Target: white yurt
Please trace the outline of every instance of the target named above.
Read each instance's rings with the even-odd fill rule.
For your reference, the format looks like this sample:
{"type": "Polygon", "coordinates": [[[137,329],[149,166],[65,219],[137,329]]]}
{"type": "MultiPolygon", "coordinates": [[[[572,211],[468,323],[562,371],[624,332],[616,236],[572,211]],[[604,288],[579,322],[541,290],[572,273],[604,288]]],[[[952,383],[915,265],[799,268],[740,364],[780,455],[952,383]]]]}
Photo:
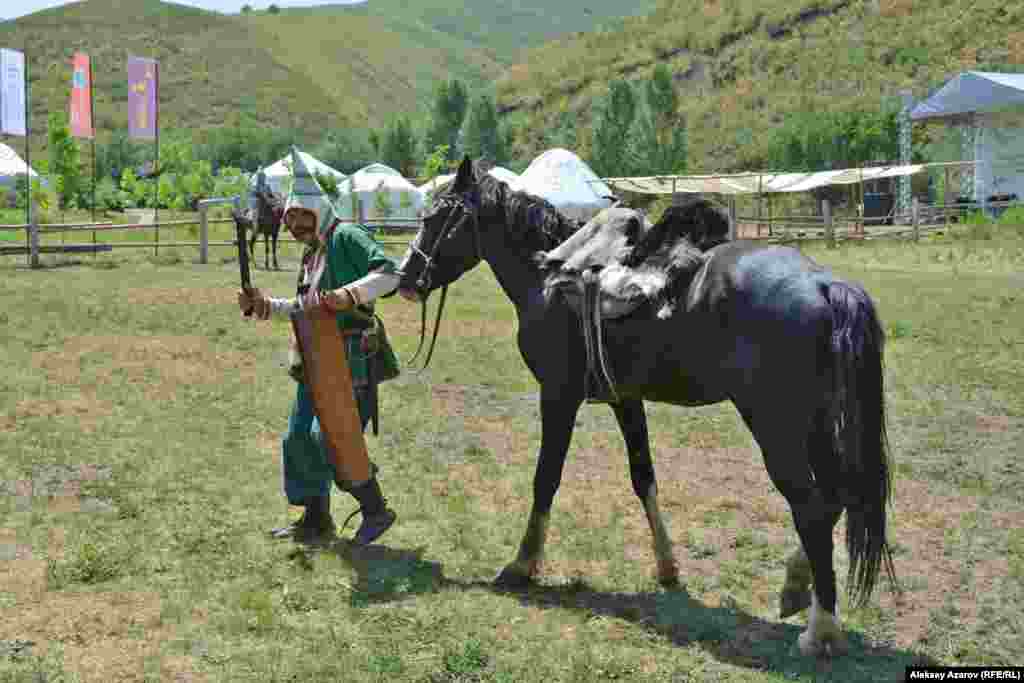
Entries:
{"type": "Polygon", "coordinates": [[[555,148],[545,152],[533,160],[526,170],[519,177],[519,189],[546,199],[568,217],[580,221],[586,221],[613,203],[613,192],[580,157],[567,149],[555,148]]]}
{"type": "Polygon", "coordinates": [[[30,168],[24,160],[10,147],[0,142],[0,187],[4,192],[13,191],[16,185],[17,177],[23,176],[27,173],[33,178],[38,178],[37,172],[30,168]]]}
{"type": "Polygon", "coordinates": [[[452,173],[437,176],[429,181],[421,185],[417,188],[424,197],[435,192],[449,183],[454,179],[456,174],[452,173]]]}
{"type": "MultiPolygon", "coordinates": [[[[257,171],[250,180],[250,191],[254,190],[262,172],[266,182],[274,192],[282,196],[287,196],[290,192],[293,179],[292,168],[292,152],[278,161],[257,171]]],[[[347,178],[345,174],[332,167],[301,150],[296,150],[297,154],[311,174],[317,173],[334,177],[338,179],[339,183],[347,178]]]]}
{"type": "Polygon", "coordinates": [[[344,218],[360,222],[372,221],[376,223],[386,223],[387,219],[417,219],[424,205],[424,198],[420,190],[398,172],[385,164],[374,163],[359,170],[339,185],[339,197],[336,203],[339,214],[344,218]]]}

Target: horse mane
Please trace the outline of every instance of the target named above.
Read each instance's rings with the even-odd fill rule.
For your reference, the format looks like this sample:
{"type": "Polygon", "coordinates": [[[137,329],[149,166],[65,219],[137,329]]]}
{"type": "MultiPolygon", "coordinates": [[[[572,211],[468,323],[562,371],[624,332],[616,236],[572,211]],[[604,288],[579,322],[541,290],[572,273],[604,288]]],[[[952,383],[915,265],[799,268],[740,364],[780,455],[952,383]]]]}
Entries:
{"type": "Polygon", "coordinates": [[[674,245],[680,240],[685,240],[690,246],[702,252],[728,241],[729,222],[712,203],[706,200],[697,198],[680,205],[674,205],[667,208],[658,222],[642,235],[623,262],[626,267],[635,267],[667,245],[674,245]]]}
{"type": "Polygon", "coordinates": [[[524,192],[511,190],[506,183],[485,172],[481,173],[479,165],[474,165],[481,199],[483,204],[497,209],[502,212],[507,231],[532,251],[550,250],[562,243],[578,230],[581,224],[564,216],[549,202],[541,197],[524,192]]]}

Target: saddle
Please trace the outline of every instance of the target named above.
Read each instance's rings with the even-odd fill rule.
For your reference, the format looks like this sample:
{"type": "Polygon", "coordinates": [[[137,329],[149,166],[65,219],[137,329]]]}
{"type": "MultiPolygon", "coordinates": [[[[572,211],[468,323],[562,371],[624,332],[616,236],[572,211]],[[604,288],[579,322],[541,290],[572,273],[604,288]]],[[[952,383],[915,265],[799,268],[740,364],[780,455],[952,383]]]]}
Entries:
{"type": "Polygon", "coordinates": [[[545,273],[544,294],[548,301],[560,295],[581,320],[587,356],[584,392],[587,402],[616,402],[620,400],[604,346],[604,321],[613,319],[622,324],[629,324],[631,316],[639,316],[642,305],[649,304],[658,319],[667,319],[684,298],[694,277],[706,261],[704,253],[712,247],[727,241],[728,221],[706,200],[695,200],[681,206],[669,207],[657,224],[652,224],[640,213],[629,208],[613,207],[602,211],[554,251],[537,253],[536,262],[545,273]]]}

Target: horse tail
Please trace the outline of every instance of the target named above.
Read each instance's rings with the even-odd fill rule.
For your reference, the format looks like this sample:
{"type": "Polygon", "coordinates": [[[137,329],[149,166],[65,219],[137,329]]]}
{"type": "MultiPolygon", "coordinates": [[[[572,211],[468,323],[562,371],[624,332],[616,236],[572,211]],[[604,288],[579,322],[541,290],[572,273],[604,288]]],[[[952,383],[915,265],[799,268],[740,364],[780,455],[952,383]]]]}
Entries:
{"type": "Polygon", "coordinates": [[[847,515],[846,542],[850,561],[847,586],[851,604],[863,606],[872,595],[880,570],[884,568],[893,586],[897,586],[891,551],[886,538],[886,512],[891,500],[892,485],[886,430],[883,357],[884,333],[871,298],[860,286],[838,281],[828,284],[827,294],[832,313],[832,328],[830,346],[834,376],[830,431],[833,436],[833,448],[839,459],[840,493],[847,515]]]}

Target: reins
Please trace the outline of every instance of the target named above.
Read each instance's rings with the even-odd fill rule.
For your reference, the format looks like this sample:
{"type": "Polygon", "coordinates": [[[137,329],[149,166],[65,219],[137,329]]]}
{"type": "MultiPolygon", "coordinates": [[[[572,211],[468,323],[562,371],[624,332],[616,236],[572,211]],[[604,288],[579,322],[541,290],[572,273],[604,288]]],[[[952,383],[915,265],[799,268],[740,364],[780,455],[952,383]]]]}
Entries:
{"type": "MultiPolygon", "coordinates": [[[[428,292],[421,302],[421,321],[420,340],[416,351],[406,365],[411,367],[421,353],[426,336],[427,303],[429,298],[429,287],[437,253],[442,242],[455,225],[456,212],[450,210],[445,223],[431,247],[429,254],[420,249],[414,240],[409,243],[410,251],[424,260],[423,269],[416,283],[417,289],[428,292]]],[[[430,343],[422,366],[417,370],[417,374],[424,372],[427,368],[434,352],[447,295],[448,285],[444,284],[441,289],[441,297],[436,314],[430,343]]],[[[482,260],[482,252],[477,211],[471,211],[463,198],[446,197],[441,201],[461,209],[460,213],[469,216],[472,221],[474,236],[474,244],[478,259],[482,260]]]]}

